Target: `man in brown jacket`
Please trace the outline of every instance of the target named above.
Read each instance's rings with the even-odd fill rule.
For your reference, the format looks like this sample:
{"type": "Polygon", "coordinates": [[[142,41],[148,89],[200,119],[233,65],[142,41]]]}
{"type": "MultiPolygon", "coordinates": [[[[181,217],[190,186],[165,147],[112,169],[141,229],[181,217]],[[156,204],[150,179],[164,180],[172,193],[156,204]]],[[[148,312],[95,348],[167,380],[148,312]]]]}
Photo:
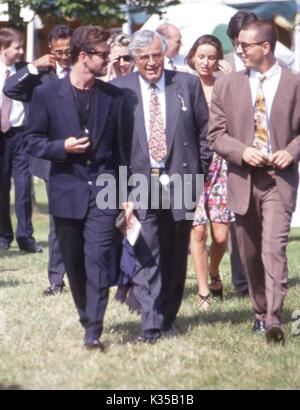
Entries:
{"type": "Polygon", "coordinates": [[[236,213],[237,237],[240,248],[242,263],[247,275],[251,300],[255,313],[254,331],[266,332],[267,342],[284,343],[284,334],[281,328],[281,315],[287,288],[288,275],[286,249],[292,214],[295,208],[298,180],[298,162],[300,158],[300,77],[288,70],[279,66],[274,57],[274,50],[277,38],[276,31],[272,24],[262,21],[256,21],[245,25],[239,35],[239,50],[247,70],[235,73],[218,80],[215,85],[211,106],[208,137],[210,148],[229,161],[228,178],[228,201],[230,208],[236,213]]]}

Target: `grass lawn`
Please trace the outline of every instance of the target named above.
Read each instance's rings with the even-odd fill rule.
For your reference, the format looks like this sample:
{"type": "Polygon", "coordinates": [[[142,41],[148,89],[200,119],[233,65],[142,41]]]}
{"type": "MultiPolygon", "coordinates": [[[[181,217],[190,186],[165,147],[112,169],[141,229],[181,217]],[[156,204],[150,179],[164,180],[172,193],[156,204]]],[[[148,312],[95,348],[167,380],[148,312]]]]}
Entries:
{"type": "Polygon", "coordinates": [[[225,286],[225,299],[223,303],[216,302],[208,314],[199,313],[197,305],[197,288],[195,276],[190,265],[187,278],[185,296],[176,325],[178,336],[172,339],[163,339],[153,346],[136,344],[135,340],[141,327],[139,317],[129,314],[126,307],[111,301],[115,290],[111,289],[111,300],[105,317],[105,329],[102,339],[107,348],[104,354],[87,352],[81,345],[82,333],[69,291],[60,296],[44,298],[41,291],[47,286],[47,239],[48,221],[43,184],[39,183],[36,188],[39,210],[34,216],[35,237],[45,247],[44,254],[30,255],[21,254],[14,243],[9,252],[0,256],[0,389],[10,388],[31,389],[221,389],[233,388],[258,389],[300,388],[300,337],[292,335],[292,313],[300,307],[300,229],[291,232],[288,250],[290,274],[290,283],[284,311],[284,328],[287,343],[285,347],[267,346],[264,337],[250,334],[253,318],[248,298],[240,299],[235,296],[230,281],[230,268],[228,254],[223,260],[222,269],[225,286]]]}

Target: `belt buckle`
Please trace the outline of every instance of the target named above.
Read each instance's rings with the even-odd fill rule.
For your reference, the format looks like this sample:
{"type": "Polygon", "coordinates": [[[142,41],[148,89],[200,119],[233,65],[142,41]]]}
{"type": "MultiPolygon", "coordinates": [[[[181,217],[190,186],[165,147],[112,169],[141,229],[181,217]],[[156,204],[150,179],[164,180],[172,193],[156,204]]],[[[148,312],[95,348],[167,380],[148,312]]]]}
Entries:
{"type": "Polygon", "coordinates": [[[160,169],[158,168],[152,168],[151,171],[151,176],[159,177],[160,175],[160,169]]]}

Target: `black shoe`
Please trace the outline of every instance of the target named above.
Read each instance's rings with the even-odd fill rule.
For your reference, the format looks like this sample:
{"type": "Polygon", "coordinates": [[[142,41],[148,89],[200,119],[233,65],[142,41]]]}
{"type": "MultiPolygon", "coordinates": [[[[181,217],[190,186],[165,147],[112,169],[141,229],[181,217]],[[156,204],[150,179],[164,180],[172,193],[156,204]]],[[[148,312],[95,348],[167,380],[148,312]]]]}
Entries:
{"type": "Polygon", "coordinates": [[[266,329],[265,322],[264,320],[260,320],[256,319],[253,326],[252,331],[254,333],[265,333],[266,329]]]}
{"type": "Polygon", "coordinates": [[[242,291],[236,290],[236,293],[237,297],[241,298],[245,298],[249,296],[249,291],[250,290],[246,289],[242,291]]]}
{"type": "Polygon", "coordinates": [[[274,326],[269,326],[266,331],[266,339],[267,343],[270,343],[279,344],[283,346],[285,343],[285,338],[284,333],[280,326],[278,325],[272,325],[274,326]]]}
{"type": "Polygon", "coordinates": [[[95,340],[86,341],[85,340],[84,345],[87,350],[92,350],[97,351],[104,352],[105,349],[103,344],[98,340],[97,339],[95,340]]]}
{"type": "Polygon", "coordinates": [[[161,331],[156,329],[150,329],[152,330],[147,330],[142,333],[137,339],[138,342],[153,344],[156,343],[156,342],[162,335],[161,331]]]}
{"type": "Polygon", "coordinates": [[[46,296],[54,296],[58,294],[61,294],[63,291],[64,285],[65,287],[64,282],[62,285],[54,284],[51,285],[43,291],[43,295],[46,296]]]}
{"type": "Polygon", "coordinates": [[[19,245],[20,252],[21,251],[23,251],[27,253],[41,253],[43,252],[43,248],[35,242],[28,242],[30,243],[19,245]]]}

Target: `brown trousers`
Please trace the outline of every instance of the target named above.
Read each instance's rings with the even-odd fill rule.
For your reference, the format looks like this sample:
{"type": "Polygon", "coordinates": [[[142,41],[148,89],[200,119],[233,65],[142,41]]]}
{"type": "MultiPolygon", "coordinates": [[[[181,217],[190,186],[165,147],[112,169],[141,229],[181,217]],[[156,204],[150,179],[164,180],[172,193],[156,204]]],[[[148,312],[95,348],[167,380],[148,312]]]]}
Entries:
{"type": "Polygon", "coordinates": [[[241,260],[248,280],[250,299],[256,315],[256,319],[265,320],[267,328],[271,325],[281,325],[281,315],[285,296],[287,292],[288,272],[286,250],[292,214],[284,209],[276,184],[273,171],[256,168],[252,176],[252,187],[249,208],[245,215],[236,215],[236,231],[241,253],[241,260]]]}

